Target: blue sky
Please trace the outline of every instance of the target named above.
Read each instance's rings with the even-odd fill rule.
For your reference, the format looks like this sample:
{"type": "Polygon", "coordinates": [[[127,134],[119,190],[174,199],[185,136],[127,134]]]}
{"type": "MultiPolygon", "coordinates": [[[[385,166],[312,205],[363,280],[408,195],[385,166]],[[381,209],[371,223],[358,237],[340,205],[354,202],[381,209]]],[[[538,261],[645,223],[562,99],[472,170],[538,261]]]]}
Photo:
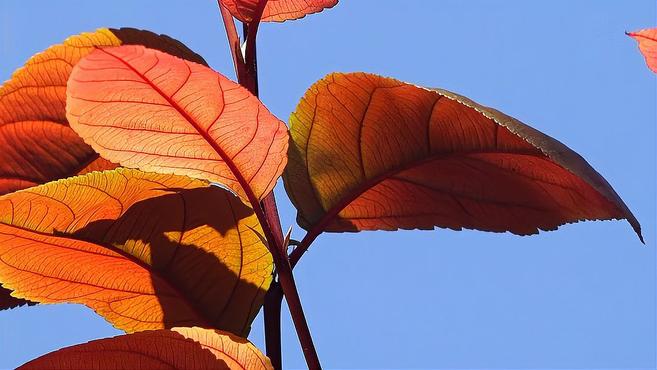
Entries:
{"type": "MultiPolygon", "coordinates": [[[[608,179],[642,223],[647,246],[641,245],[626,222],[591,222],[564,226],[555,232],[526,237],[470,231],[460,232],[445,230],[321,235],[295,271],[300,293],[321,359],[326,368],[499,368],[538,369],[655,368],[656,354],[656,171],[657,81],[624,31],[657,26],[657,5],[654,0],[536,0],[343,0],[335,9],[294,22],[264,25],[259,34],[259,66],[262,101],[285,121],[308,86],[331,71],[366,71],[393,77],[420,85],[449,89],[510,114],[563,142],[581,154],[608,179]]],[[[215,1],[51,1],[1,0],[0,5],[0,80],[4,80],[31,55],[71,35],[105,26],[143,28],[174,36],[205,57],[214,69],[233,78],[232,66],[215,1]]],[[[70,305],[32,307],[0,312],[0,368],[9,368],[57,348],[120,333],[85,307],[70,305]]],[[[284,308],[284,364],[291,369],[305,366],[292,325],[284,308]]],[[[296,214],[279,183],[277,193],[284,228],[293,223],[296,214]]],[[[263,349],[261,323],[256,321],[250,339],[263,349]]],[[[300,239],[304,232],[295,226],[294,235],[300,239]]]]}

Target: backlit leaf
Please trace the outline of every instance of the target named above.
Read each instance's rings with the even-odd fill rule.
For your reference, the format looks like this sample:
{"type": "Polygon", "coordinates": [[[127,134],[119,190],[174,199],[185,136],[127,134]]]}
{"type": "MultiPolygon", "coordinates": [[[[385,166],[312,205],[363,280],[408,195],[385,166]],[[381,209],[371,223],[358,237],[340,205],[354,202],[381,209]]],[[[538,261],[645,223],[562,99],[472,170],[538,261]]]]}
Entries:
{"type": "Polygon", "coordinates": [[[161,369],[200,370],[238,369],[265,370],[273,369],[269,360],[252,344],[245,339],[221,331],[198,328],[181,327],[167,330],[148,331],[102,339],[61,349],[33,360],[21,366],[19,370],[37,369],[42,370],[93,369],[135,370],[146,369],[150,370],[161,369]]]}
{"type": "Polygon", "coordinates": [[[271,282],[272,261],[261,236],[262,232],[254,212],[231,193],[202,181],[180,176],[155,174],[126,169],[117,170],[98,172],[49,183],[0,197],[0,281],[4,287],[13,290],[13,296],[41,303],[80,303],[90,307],[118,328],[129,332],[192,325],[221,328],[245,336],[271,282]]]}
{"type": "Polygon", "coordinates": [[[426,89],[388,78],[362,73],[328,75],[310,88],[290,118],[292,142],[284,180],[287,191],[298,210],[298,222],[315,235],[324,230],[338,232],[345,231],[449,228],[458,230],[462,228],[501,232],[506,231],[522,235],[537,233],[539,229],[552,230],[563,224],[583,220],[626,218],[640,237],[640,226],[627,207],[607,182],[580,156],[556,140],[506,115],[448,91],[426,89]]]}
{"type": "MultiPolygon", "coordinates": [[[[261,20],[265,22],[280,22],[302,18],[307,15],[319,12],[327,8],[331,8],[337,4],[339,0],[269,0],[264,9],[261,20]]],[[[260,0],[222,0],[221,2],[230,12],[235,17],[241,21],[247,23],[251,21],[258,4],[260,0]]]]}
{"type": "Polygon", "coordinates": [[[137,46],[123,46],[115,48],[98,49],[80,61],[73,71],[68,83],[67,116],[72,128],[103,157],[127,167],[137,168],[147,171],[185,175],[223,184],[248,200],[260,199],[270,192],[285,166],[288,137],[286,126],[266,109],[259,100],[245,89],[209,68],[155,50],[137,46]]]}
{"type": "Polygon", "coordinates": [[[115,46],[127,44],[141,44],[168,52],[193,61],[204,63],[203,59],[174,39],[146,31],[125,28],[121,29],[101,29],[68,38],[64,43],[53,46],[34,56],[7,81],[0,88],[0,195],[50,181],[96,170],[110,169],[117,166],[102,159],[69,128],[65,113],[66,83],[73,66],[83,57],[98,47],[115,46]]]}
{"type": "Polygon", "coordinates": [[[634,38],[639,44],[639,48],[645,59],[648,66],[653,72],[657,73],[657,27],[652,29],[646,29],[634,32],[627,33],[628,35],[634,38]]]}

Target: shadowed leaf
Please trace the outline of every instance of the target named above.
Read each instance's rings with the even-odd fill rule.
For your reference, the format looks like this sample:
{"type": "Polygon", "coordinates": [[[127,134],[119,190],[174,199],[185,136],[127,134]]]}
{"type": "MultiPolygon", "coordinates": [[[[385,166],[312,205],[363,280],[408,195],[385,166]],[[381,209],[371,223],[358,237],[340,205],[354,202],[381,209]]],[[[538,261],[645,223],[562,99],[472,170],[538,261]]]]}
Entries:
{"type": "Polygon", "coordinates": [[[78,303],[87,305],[118,328],[129,332],[192,325],[220,328],[241,335],[247,334],[271,280],[272,264],[271,256],[262,241],[261,230],[254,213],[231,193],[202,181],[174,175],[161,175],[125,169],[119,169],[60,180],[0,197],[0,281],[4,287],[13,290],[12,296],[41,303],[78,303]]]}
{"type": "Polygon", "coordinates": [[[506,231],[522,235],[537,233],[539,229],[552,230],[563,224],[583,220],[626,218],[640,237],[640,225],[609,184],[580,156],[556,140],[504,114],[447,91],[426,89],[388,78],[362,73],[328,75],[310,88],[290,118],[292,142],[284,180],[286,189],[298,210],[298,222],[314,235],[324,231],[343,231],[450,228],[458,230],[462,228],[501,232],[506,231]]]}
{"type": "Polygon", "coordinates": [[[633,38],[638,42],[639,48],[645,59],[648,66],[653,72],[657,73],[657,27],[652,29],[646,29],[634,32],[626,33],[633,38]]]}
{"type": "Polygon", "coordinates": [[[73,66],[83,57],[98,47],[115,46],[127,44],[141,44],[168,52],[203,64],[204,60],[175,39],[145,31],[125,28],[121,29],[101,29],[68,38],[64,43],[53,46],[34,56],[7,81],[0,88],[0,195],[50,181],[96,170],[110,169],[117,166],[101,158],[68,127],[65,110],[66,94],[66,83],[73,66]]]}
{"type": "Polygon", "coordinates": [[[19,367],[20,370],[36,369],[42,370],[91,369],[136,370],[145,369],[151,370],[160,369],[200,370],[239,369],[266,370],[273,369],[269,360],[252,344],[245,339],[224,332],[195,327],[191,328],[184,327],[167,330],[148,331],[102,339],[61,349],[33,360],[19,367]]]}
{"type": "Polygon", "coordinates": [[[73,129],[103,157],[126,166],[154,172],[181,174],[223,184],[248,201],[262,198],[272,190],[286,163],[288,137],[286,125],[275,117],[247,90],[207,67],[139,46],[123,46],[97,50],[82,60],[75,68],[68,83],[67,116],[73,129]]]}
{"type": "MultiPolygon", "coordinates": [[[[266,22],[280,22],[302,18],[310,14],[316,13],[328,8],[335,6],[339,0],[269,0],[264,9],[262,16],[261,21],[266,22]]],[[[222,0],[222,4],[227,8],[234,17],[245,23],[249,23],[252,19],[259,2],[259,0],[222,0]]]]}

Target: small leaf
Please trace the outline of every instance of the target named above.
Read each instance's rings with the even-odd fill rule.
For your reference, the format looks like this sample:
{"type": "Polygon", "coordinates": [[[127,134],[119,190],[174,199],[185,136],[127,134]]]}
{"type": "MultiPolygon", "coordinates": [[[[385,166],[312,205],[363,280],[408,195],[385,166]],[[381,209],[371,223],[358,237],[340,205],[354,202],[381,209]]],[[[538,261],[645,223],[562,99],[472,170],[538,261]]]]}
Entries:
{"type": "Polygon", "coordinates": [[[61,180],[0,197],[0,283],[16,297],[40,303],[77,303],[87,305],[118,328],[129,332],[192,325],[219,328],[246,336],[271,281],[272,258],[263,242],[261,228],[253,212],[231,193],[202,181],[174,175],[161,175],[126,169],[118,169],[61,180]]]}
{"type": "Polygon", "coordinates": [[[19,370],[37,369],[42,370],[92,369],[138,370],[171,369],[189,370],[232,369],[274,370],[271,363],[256,347],[245,339],[221,331],[198,328],[181,327],[168,330],[147,331],[97,340],[61,349],[33,360],[21,366],[19,370]]]}
{"type": "Polygon", "coordinates": [[[637,41],[638,40],[639,48],[645,59],[648,66],[653,72],[657,73],[657,27],[652,29],[646,29],[634,32],[626,33],[637,41]]]}
{"type": "MultiPolygon", "coordinates": [[[[262,16],[261,21],[266,22],[282,22],[302,18],[307,15],[320,12],[325,9],[335,6],[339,0],[269,0],[264,9],[262,16]]],[[[233,16],[243,22],[248,23],[252,20],[255,11],[260,0],[222,0],[221,2],[230,12],[233,16]]]]}
{"type": "Polygon", "coordinates": [[[583,220],[627,218],[640,237],[640,226],[627,207],[607,182],[580,156],[556,140],[504,114],[447,91],[426,89],[388,78],[362,73],[330,75],[311,86],[290,118],[292,142],[284,181],[286,189],[298,211],[298,223],[315,235],[323,231],[344,231],[447,228],[458,230],[465,228],[499,232],[508,231],[519,235],[534,234],[540,230],[552,230],[563,224],[583,220]]]}
{"type": "Polygon", "coordinates": [[[198,62],[204,63],[203,59],[174,39],[150,32],[127,28],[119,29],[101,29],[68,38],[64,43],[53,46],[34,56],[7,81],[0,88],[0,195],[50,181],[96,170],[110,169],[117,166],[101,158],[68,127],[65,110],[66,94],[66,83],[73,66],[83,57],[98,47],[115,46],[126,44],[141,44],[158,49],[198,62]]]}
{"type": "Polygon", "coordinates": [[[68,83],[67,116],[73,129],[103,157],[127,167],[137,168],[147,171],[185,175],[223,184],[248,201],[263,198],[272,190],[286,163],[288,137],[286,125],[274,116],[247,90],[207,67],[139,46],[98,49],[79,62],[73,71],[68,83]]]}

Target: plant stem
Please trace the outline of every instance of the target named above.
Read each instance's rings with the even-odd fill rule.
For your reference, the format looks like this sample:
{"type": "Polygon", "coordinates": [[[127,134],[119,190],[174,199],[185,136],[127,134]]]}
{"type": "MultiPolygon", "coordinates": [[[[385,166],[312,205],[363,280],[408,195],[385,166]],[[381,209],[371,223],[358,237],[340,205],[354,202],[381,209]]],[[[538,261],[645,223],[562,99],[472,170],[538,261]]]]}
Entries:
{"type": "Polygon", "coordinates": [[[243,57],[241,51],[240,39],[232,16],[228,10],[222,4],[220,0],[218,0],[218,4],[228,40],[234,67],[238,81],[242,79],[245,74],[243,57]]]}
{"type": "Polygon", "coordinates": [[[274,368],[277,369],[282,369],[281,335],[281,309],[283,294],[283,292],[278,282],[273,282],[265,296],[264,311],[265,333],[265,342],[267,355],[270,359],[274,368]]]}
{"type": "Polygon", "coordinates": [[[313,341],[309,328],[307,324],[300,299],[289,263],[284,263],[278,273],[279,280],[283,290],[297,334],[298,338],[300,342],[305,359],[309,369],[316,370],[322,369],[313,341]]]}
{"type": "MultiPolygon", "coordinates": [[[[260,203],[250,200],[267,238],[278,276],[278,282],[273,283],[265,299],[265,326],[267,350],[267,354],[272,360],[272,364],[278,369],[282,368],[281,353],[280,316],[282,297],[285,296],[300,343],[309,369],[322,369],[320,364],[305,317],[288,258],[277,208],[274,193],[272,192],[260,203]]],[[[258,97],[257,57],[256,52],[256,38],[259,25],[267,0],[259,0],[252,19],[244,29],[244,37],[246,41],[245,57],[242,57],[239,40],[233,18],[219,0],[218,1],[225,27],[239,83],[258,97]]]]}
{"type": "Polygon", "coordinates": [[[255,76],[256,86],[254,94],[258,96],[257,87],[257,66],[256,47],[257,31],[258,31],[261,18],[268,0],[260,0],[258,3],[253,15],[251,22],[249,22],[244,36],[246,40],[245,62],[247,69],[252,70],[255,76]]]}
{"type": "Polygon", "coordinates": [[[303,254],[304,254],[323,229],[323,225],[318,225],[321,227],[315,227],[308,232],[304,237],[299,244],[290,254],[289,259],[291,268],[294,268],[303,254]]]}

